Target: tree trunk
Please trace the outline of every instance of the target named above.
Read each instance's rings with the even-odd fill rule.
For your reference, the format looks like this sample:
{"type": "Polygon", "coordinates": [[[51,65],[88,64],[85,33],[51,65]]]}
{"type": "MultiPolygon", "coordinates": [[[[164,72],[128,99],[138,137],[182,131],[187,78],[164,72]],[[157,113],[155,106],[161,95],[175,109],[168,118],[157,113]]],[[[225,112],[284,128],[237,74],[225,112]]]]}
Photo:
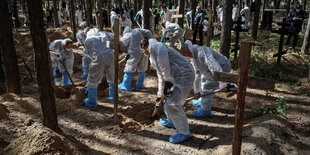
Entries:
{"type": "Polygon", "coordinates": [[[185,1],[183,0],[178,0],[179,12],[179,14],[182,14],[182,18],[180,18],[178,19],[178,23],[183,30],[184,22],[184,16],[185,10],[184,12],[185,1]]]}
{"type": "Polygon", "coordinates": [[[58,13],[57,4],[56,0],[53,0],[54,12],[54,16],[55,26],[58,27],[59,27],[59,22],[58,13]]]}
{"type": "Polygon", "coordinates": [[[149,7],[150,9],[150,5],[152,2],[147,0],[145,1],[144,2],[143,7],[143,11],[144,23],[145,27],[143,28],[150,30],[150,21],[151,23],[150,18],[151,20],[150,16],[150,12],[149,7]]]}
{"type": "Polygon", "coordinates": [[[3,58],[7,77],[8,92],[11,93],[22,93],[21,87],[20,84],[20,77],[17,58],[14,42],[11,25],[11,21],[9,17],[9,13],[7,0],[0,0],[0,21],[2,22],[0,25],[0,33],[2,49],[3,58]]]}
{"type": "Polygon", "coordinates": [[[308,20],[307,28],[305,34],[302,47],[302,51],[306,54],[309,55],[310,53],[309,49],[310,43],[310,20],[308,20]]]}
{"type": "Polygon", "coordinates": [[[27,12],[26,6],[26,2],[25,1],[27,0],[22,0],[22,9],[24,14],[28,13],[27,12]]]}
{"type": "Polygon", "coordinates": [[[281,8],[280,7],[281,0],[275,0],[275,8],[277,9],[281,8]]]}
{"type": "MultiPolygon", "coordinates": [[[[263,30],[265,28],[263,24],[263,21],[265,17],[265,11],[264,11],[266,6],[266,2],[268,5],[268,0],[263,0],[263,4],[262,15],[261,26],[261,30],[263,30]]],[[[253,22],[254,22],[254,21],[253,20],[253,22]]]]}
{"type": "Polygon", "coordinates": [[[191,0],[191,4],[192,16],[192,29],[196,28],[195,27],[194,20],[196,12],[197,1],[195,0],[191,0]]]}
{"type": "Polygon", "coordinates": [[[261,0],[257,0],[255,6],[255,14],[253,22],[252,35],[252,37],[255,41],[257,38],[257,34],[259,21],[260,9],[261,4],[261,0]]]}
{"type": "Polygon", "coordinates": [[[49,0],[47,0],[47,8],[50,8],[50,4],[49,0]]]}
{"type": "Polygon", "coordinates": [[[76,9],[74,9],[75,3],[74,5],[74,0],[69,0],[69,6],[70,16],[71,20],[70,21],[73,34],[73,40],[74,42],[77,41],[76,37],[75,33],[76,35],[76,23],[74,10],[76,9]]]}
{"type": "Polygon", "coordinates": [[[87,20],[87,24],[89,27],[92,23],[93,25],[92,18],[92,9],[91,0],[86,0],[86,10],[87,14],[86,12],[87,17],[86,15],[87,20]]]}
{"type": "Polygon", "coordinates": [[[138,0],[138,10],[139,12],[142,8],[142,0],[138,0]]]}
{"type": "Polygon", "coordinates": [[[14,3],[13,7],[14,5],[13,11],[13,15],[15,19],[14,22],[15,20],[15,27],[20,27],[21,26],[20,23],[18,15],[17,2],[17,0],[12,1],[14,2],[14,3]]]}
{"type": "Polygon", "coordinates": [[[52,83],[52,77],[49,52],[47,42],[46,33],[44,27],[43,19],[42,0],[28,0],[28,6],[29,10],[31,34],[34,48],[35,56],[35,63],[37,75],[37,80],[39,89],[41,106],[43,115],[43,124],[49,128],[57,132],[59,131],[56,110],[55,101],[52,83]]]}
{"type": "Polygon", "coordinates": [[[118,0],[118,6],[120,10],[122,7],[122,0],[118,0]]]}
{"type": "Polygon", "coordinates": [[[287,0],[286,7],[286,15],[288,15],[290,11],[290,6],[291,0],[287,0]]]}
{"type": "Polygon", "coordinates": [[[305,12],[307,4],[307,0],[303,0],[303,9],[305,12]]]}
{"type": "Polygon", "coordinates": [[[99,23],[99,25],[98,23],[100,31],[104,30],[103,29],[103,8],[102,10],[103,4],[103,0],[99,0],[98,3],[98,5],[99,9],[98,7],[99,11],[99,21],[98,19],[99,23]]]}
{"type": "MultiPolygon", "coordinates": [[[[0,41],[0,86],[2,82],[3,83],[6,82],[6,79],[4,70],[2,64],[3,64],[2,60],[3,62],[2,57],[2,56],[1,52],[2,54],[2,48],[1,43],[0,41]]],[[[1,37],[0,39],[1,41],[1,37]]]]}
{"type": "Polygon", "coordinates": [[[85,20],[87,21],[87,25],[89,25],[88,21],[87,20],[87,11],[85,3],[85,0],[81,0],[82,6],[83,10],[82,8],[83,12],[82,10],[85,20]]]}
{"type": "Polygon", "coordinates": [[[111,0],[107,0],[107,5],[108,11],[107,9],[108,17],[108,26],[111,26],[111,22],[110,21],[112,20],[110,20],[111,6],[111,0]]]}
{"type": "Polygon", "coordinates": [[[223,15],[222,30],[221,35],[220,48],[220,52],[228,58],[229,58],[230,45],[231,41],[231,37],[232,19],[232,1],[230,0],[224,0],[223,11],[223,15]]]}

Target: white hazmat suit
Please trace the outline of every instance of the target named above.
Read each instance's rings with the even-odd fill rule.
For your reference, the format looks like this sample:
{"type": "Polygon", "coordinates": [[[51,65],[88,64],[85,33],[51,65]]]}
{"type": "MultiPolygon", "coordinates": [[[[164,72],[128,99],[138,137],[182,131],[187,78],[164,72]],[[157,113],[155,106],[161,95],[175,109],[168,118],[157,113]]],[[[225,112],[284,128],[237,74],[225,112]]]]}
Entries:
{"type": "Polygon", "coordinates": [[[179,133],[186,135],[190,134],[188,121],[184,111],[182,107],[185,102],[188,95],[192,87],[195,78],[194,71],[192,65],[188,62],[186,58],[176,51],[171,47],[167,46],[166,45],[156,41],[155,39],[149,39],[149,44],[148,48],[150,52],[150,61],[153,67],[156,69],[159,80],[158,89],[158,93],[160,96],[163,92],[163,82],[171,82],[173,85],[172,89],[172,93],[166,98],[164,105],[164,109],[169,123],[172,123],[179,133]]]}
{"type": "MultiPolygon", "coordinates": [[[[150,30],[152,33],[153,35],[154,33],[154,23],[155,25],[154,20],[154,16],[151,9],[150,10],[150,16],[149,14],[150,20],[149,18],[150,22],[150,30]]],[[[142,28],[146,28],[145,27],[144,21],[143,10],[141,10],[136,14],[135,19],[135,21],[139,22],[138,19],[138,17],[140,17],[142,22],[142,28]]]]}
{"type": "Polygon", "coordinates": [[[92,29],[87,33],[87,37],[85,41],[85,46],[87,53],[89,56],[91,60],[89,71],[89,74],[87,80],[87,87],[90,88],[97,88],[97,87],[100,83],[103,77],[104,73],[105,73],[108,83],[113,84],[114,80],[114,54],[112,50],[106,47],[106,41],[111,40],[107,37],[102,36],[102,34],[100,34],[98,29],[92,29]]]}
{"type": "MultiPolygon", "coordinates": [[[[111,24],[112,32],[114,32],[114,23],[115,19],[119,18],[119,16],[113,11],[111,11],[111,18],[110,16],[111,20],[111,24]]],[[[120,26],[119,27],[120,29],[120,26]]]]}
{"type": "MultiPolygon", "coordinates": [[[[88,56],[86,50],[85,52],[85,47],[84,47],[84,51],[82,59],[82,64],[83,72],[86,74],[90,73],[89,72],[89,65],[91,61],[90,57],[88,56]]],[[[77,40],[79,43],[80,44],[84,46],[85,43],[86,37],[84,33],[84,30],[79,30],[76,35],[77,40]]]]}
{"type": "Polygon", "coordinates": [[[246,5],[245,8],[243,8],[240,12],[240,13],[242,16],[242,21],[243,21],[245,26],[248,26],[248,23],[250,19],[250,10],[246,5]]]}
{"type": "Polygon", "coordinates": [[[169,32],[172,33],[172,37],[170,41],[170,46],[173,46],[177,40],[180,40],[180,42],[184,31],[183,30],[178,24],[174,23],[166,22],[165,25],[165,27],[163,31],[163,37],[166,38],[166,37],[169,32]]]}
{"type": "Polygon", "coordinates": [[[51,56],[52,68],[55,69],[58,67],[58,68],[61,73],[65,72],[65,71],[64,67],[60,63],[60,61],[63,61],[67,69],[69,74],[71,75],[73,72],[74,55],[72,49],[73,48],[67,49],[65,49],[64,46],[68,41],[72,42],[72,40],[67,38],[68,39],[61,39],[53,41],[49,46],[49,50],[53,51],[54,52],[59,54],[59,58],[58,58],[51,54],[51,56]]]}
{"type": "MultiPolygon", "coordinates": [[[[184,42],[188,45],[189,49],[193,56],[192,61],[195,70],[194,93],[198,93],[202,94],[206,93],[211,92],[219,88],[223,88],[227,86],[227,83],[223,82],[219,82],[214,80],[214,71],[221,72],[227,72],[229,73],[231,69],[231,65],[229,60],[224,56],[210,47],[202,47],[195,45],[191,45],[193,44],[189,41],[184,42]]],[[[212,95],[205,96],[200,98],[199,100],[201,103],[201,108],[204,110],[211,110],[212,102],[214,95],[215,94],[210,94],[212,95]]]]}

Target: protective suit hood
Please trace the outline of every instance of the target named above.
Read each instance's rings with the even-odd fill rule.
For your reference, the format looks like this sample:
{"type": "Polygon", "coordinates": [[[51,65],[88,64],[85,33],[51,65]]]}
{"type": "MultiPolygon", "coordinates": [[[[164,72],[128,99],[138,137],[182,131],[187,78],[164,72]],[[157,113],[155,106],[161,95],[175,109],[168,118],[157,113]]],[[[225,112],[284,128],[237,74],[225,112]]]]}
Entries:
{"type": "Polygon", "coordinates": [[[90,29],[87,34],[87,38],[94,36],[100,36],[99,29],[97,28],[92,28],[94,29],[90,29]]]}

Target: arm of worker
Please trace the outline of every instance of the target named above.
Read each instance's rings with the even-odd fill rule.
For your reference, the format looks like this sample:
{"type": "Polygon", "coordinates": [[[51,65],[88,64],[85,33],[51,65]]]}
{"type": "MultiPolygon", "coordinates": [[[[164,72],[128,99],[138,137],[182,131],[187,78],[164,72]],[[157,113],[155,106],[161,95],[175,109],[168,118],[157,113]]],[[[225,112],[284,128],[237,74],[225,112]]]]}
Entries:
{"type": "Polygon", "coordinates": [[[164,82],[162,74],[158,71],[157,70],[158,83],[158,87],[157,98],[161,98],[163,94],[164,88],[164,82]]]}
{"type": "Polygon", "coordinates": [[[138,22],[140,17],[140,16],[139,12],[135,15],[134,20],[138,22]]]}

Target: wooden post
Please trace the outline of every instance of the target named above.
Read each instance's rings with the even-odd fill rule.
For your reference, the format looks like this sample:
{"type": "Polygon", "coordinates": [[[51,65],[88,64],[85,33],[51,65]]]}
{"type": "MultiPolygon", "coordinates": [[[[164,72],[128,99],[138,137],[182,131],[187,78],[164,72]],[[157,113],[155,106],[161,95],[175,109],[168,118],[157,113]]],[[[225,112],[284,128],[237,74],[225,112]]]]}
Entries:
{"type": "Polygon", "coordinates": [[[228,58],[229,58],[229,53],[231,40],[231,36],[232,20],[232,0],[224,0],[223,11],[223,17],[222,26],[220,46],[220,53],[224,55],[228,58]]]}
{"type": "Polygon", "coordinates": [[[185,4],[185,0],[178,0],[179,8],[178,12],[179,10],[178,14],[182,14],[182,18],[178,19],[177,17],[178,22],[177,22],[182,29],[183,29],[184,25],[184,12],[185,14],[184,8],[185,4]]]}
{"type": "Polygon", "coordinates": [[[17,58],[12,31],[11,22],[10,22],[8,6],[7,0],[0,0],[0,22],[1,20],[0,29],[0,35],[1,39],[2,51],[5,69],[7,78],[8,92],[11,93],[22,93],[21,87],[20,84],[20,77],[17,58]]]}
{"type": "Polygon", "coordinates": [[[290,11],[290,6],[291,0],[287,0],[286,7],[286,17],[289,13],[290,11]]]}
{"type": "Polygon", "coordinates": [[[70,7],[69,12],[70,10],[71,25],[72,30],[73,34],[73,40],[74,42],[77,41],[76,37],[75,33],[76,35],[76,23],[74,9],[75,11],[74,6],[74,0],[69,0],[69,5],[70,7]]]}
{"type": "Polygon", "coordinates": [[[103,4],[103,0],[98,0],[98,5],[99,9],[98,7],[99,11],[99,21],[98,19],[99,23],[98,26],[99,24],[99,30],[102,31],[103,29],[103,8],[102,10],[103,4]]]}
{"type": "Polygon", "coordinates": [[[55,27],[59,27],[59,22],[58,13],[57,4],[56,0],[53,0],[54,11],[54,15],[55,27]]]}
{"type": "Polygon", "coordinates": [[[210,45],[212,34],[213,21],[213,17],[212,14],[213,16],[212,9],[210,6],[209,11],[209,18],[208,16],[209,20],[208,25],[207,38],[206,43],[207,47],[210,47],[210,45]]]}
{"type": "Polygon", "coordinates": [[[248,72],[250,60],[251,44],[253,43],[247,42],[241,42],[240,45],[240,54],[238,62],[239,72],[238,81],[237,83],[238,87],[237,94],[237,98],[235,114],[235,119],[234,128],[232,152],[233,155],[240,155],[241,150],[242,138],[242,129],[244,118],[244,111],[245,99],[246,91],[248,80],[248,72]]]}
{"type": "Polygon", "coordinates": [[[118,119],[117,115],[118,105],[118,64],[119,48],[119,19],[115,19],[114,24],[115,29],[114,30],[114,63],[115,73],[114,82],[114,119],[116,120],[118,119]]]}
{"type": "Polygon", "coordinates": [[[32,39],[34,48],[35,56],[35,60],[37,76],[37,82],[39,87],[40,99],[43,116],[43,124],[49,128],[57,132],[59,131],[57,118],[55,102],[53,89],[51,68],[49,64],[50,64],[50,59],[45,29],[44,28],[42,5],[42,0],[27,0],[28,4],[30,21],[30,26],[32,39]]]}

